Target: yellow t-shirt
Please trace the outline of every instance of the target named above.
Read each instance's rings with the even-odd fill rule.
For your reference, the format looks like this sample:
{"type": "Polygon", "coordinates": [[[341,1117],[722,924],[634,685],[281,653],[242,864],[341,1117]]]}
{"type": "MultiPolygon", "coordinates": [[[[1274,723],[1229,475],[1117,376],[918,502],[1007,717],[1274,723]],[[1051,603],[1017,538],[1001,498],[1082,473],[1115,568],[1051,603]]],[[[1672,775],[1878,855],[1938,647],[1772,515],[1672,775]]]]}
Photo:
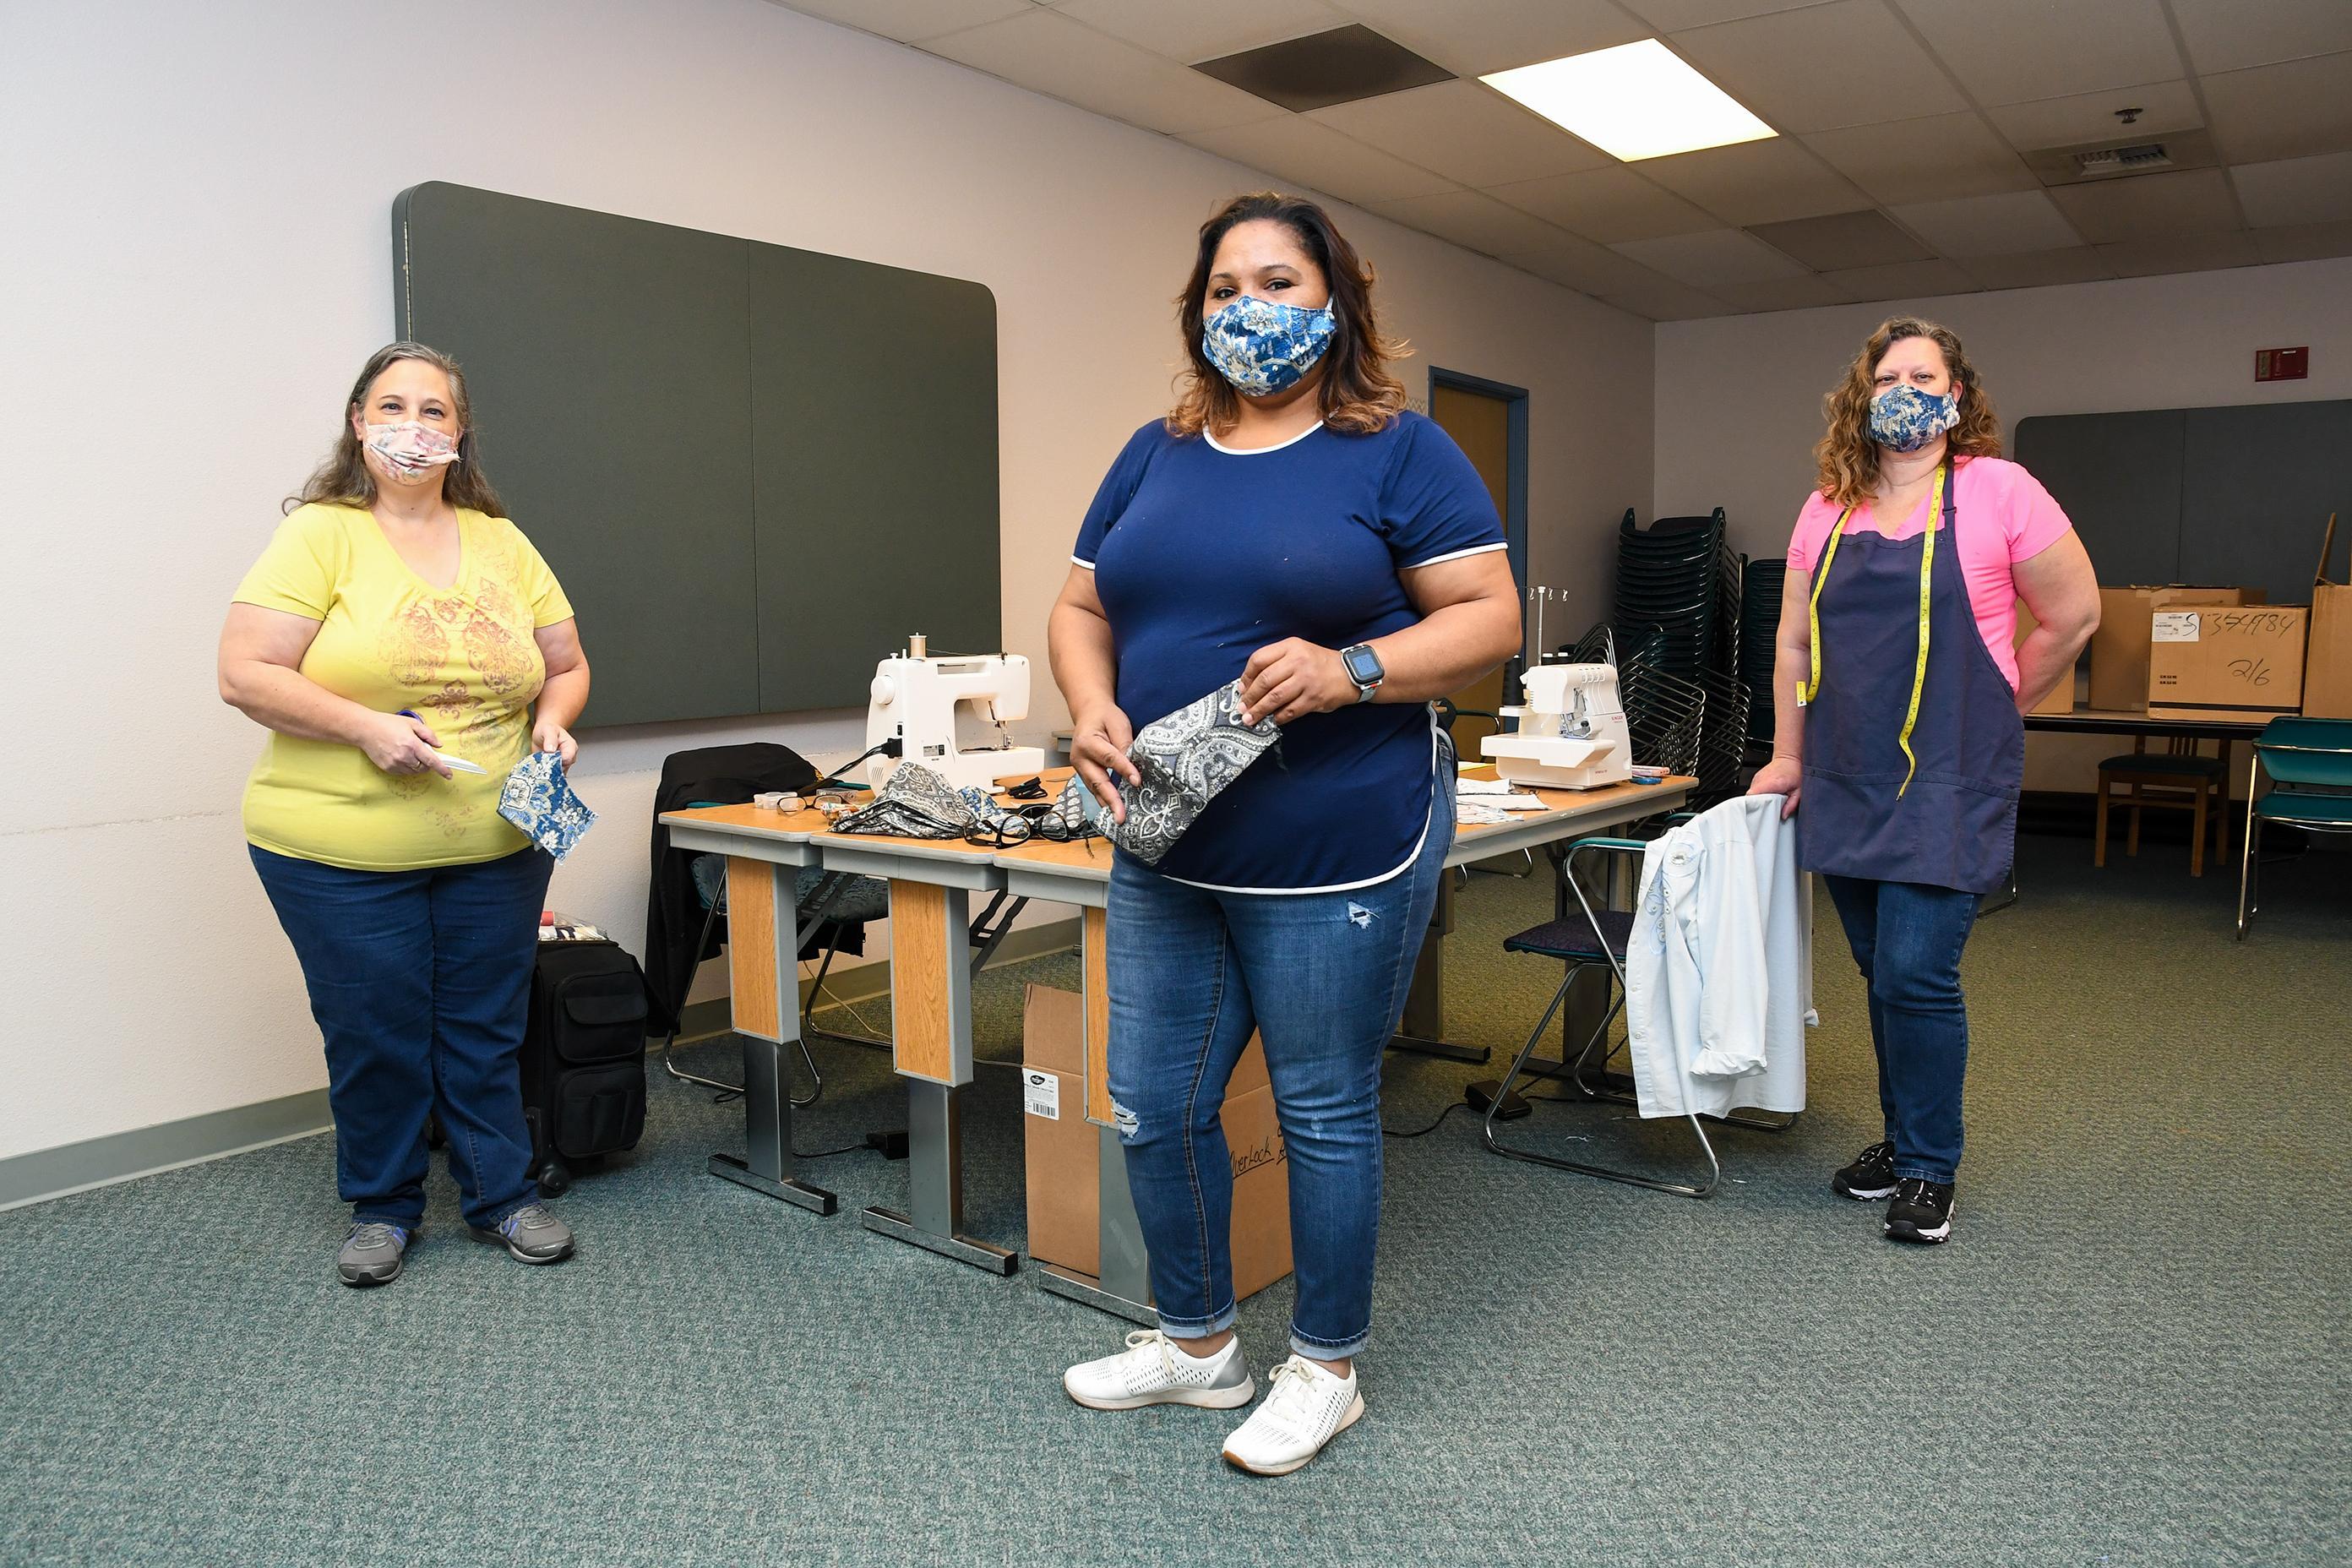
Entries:
{"type": "Polygon", "coordinates": [[[533,631],[572,617],[574,612],[545,561],[511,521],[460,509],[460,568],[452,586],[436,589],[408,567],[366,510],[308,503],[288,516],[235,594],[236,601],[315,619],[320,626],[299,665],[300,673],[329,690],[378,711],[415,710],[437,737],[444,752],[481,764],[487,774],[384,773],[357,746],[271,734],[247,784],[243,816],[247,839],[265,850],[353,869],[402,870],[486,861],[521,849],[529,840],[496,813],[505,777],[530,749],[530,710],[546,679],[533,631]]]}

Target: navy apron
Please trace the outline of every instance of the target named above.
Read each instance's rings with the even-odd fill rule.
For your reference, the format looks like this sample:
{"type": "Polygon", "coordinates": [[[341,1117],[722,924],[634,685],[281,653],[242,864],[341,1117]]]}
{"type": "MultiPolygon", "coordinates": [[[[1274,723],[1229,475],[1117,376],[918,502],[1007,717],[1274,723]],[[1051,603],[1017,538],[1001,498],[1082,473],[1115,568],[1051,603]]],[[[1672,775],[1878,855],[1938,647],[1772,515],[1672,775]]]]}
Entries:
{"type": "Polygon", "coordinates": [[[1846,529],[1817,601],[1821,685],[1805,709],[1803,781],[1797,819],[1800,864],[1807,870],[1857,879],[1923,884],[1982,895],[2002,888],[2011,861],[2023,767],[2023,727],[2012,689],[1986,647],[1972,612],[1958,544],[1956,488],[1948,470],[1928,603],[1928,655],[1911,743],[1915,772],[1899,741],[1917,670],[1921,572],[1927,535],[1890,541],[1875,528],[1846,529]]]}

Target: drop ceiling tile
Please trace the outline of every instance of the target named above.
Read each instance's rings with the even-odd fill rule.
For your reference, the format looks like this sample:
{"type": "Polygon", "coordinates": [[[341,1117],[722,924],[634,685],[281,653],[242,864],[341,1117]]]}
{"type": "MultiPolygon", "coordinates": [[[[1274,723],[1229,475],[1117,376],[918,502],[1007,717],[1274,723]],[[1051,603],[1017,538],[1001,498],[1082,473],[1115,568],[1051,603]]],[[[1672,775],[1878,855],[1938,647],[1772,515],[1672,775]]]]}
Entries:
{"type": "Polygon", "coordinates": [[[2352,50],[2352,5],[2333,0],[2171,0],[2172,12],[2179,24],[2193,68],[2203,73],[2222,72],[2332,52],[2352,50]]]}
{"type": "Polygon", "coordinates": [[[2244,231],[2200,234],[2158,240],[2142,240],[2098,246],[2101,257],[2121,278],[2183,273],[2257,264],[2260,259],[2250,235],[2244,231]]]}
{"type": "Polygon", "coordinates": [[[1802,140],[1880,202],[1890,204],[1922,202],[2038,188],[2039,182],[2014,151],[1972,113],[1963,112],[1813,133],[1802,140]]]}
{"type": "Polygon", "coordinates": [[[1034,8],[1031,0],[791,0],[786,8],[909,43],[933,37],[1028,12],[1034,8]]]}
{"type": "Polygon", "coordinates": [[[2187,76],[2158,0],[1895,0],[1979,104],[1990,105],[2076,95],[2134,83],[2181,79],[2187,76]]]}
{"type": "Polygon", "coordinates": [[[1622,243],[1610,248],[1678,281],[1700,289],[1722,283],[1750,282],[1804,275],[1806,269],[1761,241],[1739,230],[1719,229],[1706,232],[1622,243]]]}
{"type": "Polygon", "coordinates": [[[1869,301],[1974,292],[1980,289],[1977,279],[1954,263],[1939,259],[1833,271],[1821,276],[1849,300],[1869,301]]]}
{"type": "Polygon", "coordinates": [[[1596,296],[1641,288],[1663,280],[1654,271],[1613,250],[1570,237],[1567,237],[1537,252],[1507,254],[1501,258],[1516,268],[1596,296]]]}
{"type": "Polygon", "coordinates": [[[1985,114],[2008,142],[2021,152],[2067,147],[2200,128],[2205,119],[2189,82],[2179,80],[2109,89],[2101,92],[1990,108],[1985,114]],[[2128,126],[2117,118],[2116,111],[2136,109],[2140,111],[2128,126]]]}
{"type": "Polygon", "coordinates": [[[1968,104],[1906,27],[1877,0],[1836,0],[1826,4],[1675,33],[1669,41],[1675,51],[1745,106],[1787,132],[1822,130],[1966,110],[1968,104]]]}
{"type": "Polygon", "coordinates": [[[1186,134],[1182,139],[1190,144],[1265,172],[1279,182],[1305,186],[1361,205],[1458,189],[1451,181],[1347,137],[1305,116],[1286,114],[1258,123],[1186,134]]]}
{"type": "Polygon", "coordinates": [[[2228,163],[2247,163],[2299,157],[2352,149],[2352,51],[2305,60],[2204,77],[2201,83],[2221,151],[2228,163]]]}
{"type": "Polygon", "coordinates": [[[1619,0],[1624,7],[1664,34],[1761,15],[1792,10],[1821,4],[1822,0],[1619,0]]]}
{"type": "Polygon", "coordinates": [[[2126,177],[2054,188],[2048,194],[2084,237],[2095,244],[2132,241],[2162,241],[2183,236],[2235,229],[2242,226],[2223,174],[2216,168],[2126,177]]]}
{"type": "Polygon", "coordinates": [[[928,41],[924,49],[1105,116],[1171,135],[1264,121],[1268,108],[1263,100],[1092,29],[1048,9],[1032,8],[1023,15],[928,41]]]}
{"type": "Polygon", "coordinates": [[[1332,4],[1385,36],[1464,76],[1475,76],[1632,42],[1650,36],[1649,31],[1610,0],[1332,0],[1332,4]]]}
{"type": "Polygon", "coordinates": [[[2248,223],[2258,227],[2315,224],[2352,218],[2352,153],[2340,153],[2299,159],[2240,165],[2229,171],[2248,223]]]}
{"type": "Polygon", "coordinates": [[[1764,312],[1843,303],[1848,299],[1819,276],[1803,276],[1714,286],[1709,291],[1746,312],[1764,312]]]}
{"type": "Polygon", "coordinates": [[[2055,249],[2003,256],[1971,258],[1964,265],[1987,289],[2000,289],[2050,286],[2113,279],[2113,270],[2093,247],[2076,245],[2055,249]]]}
{"type": "Polygon", "coordinates": [[[1475,191],[1457,191],[1371,205],[1372,211],[1477,251],[1495,257],[1545,250],[1570,237],[1553,226],[1475,191]]]}
{"type": "Polygon", "coordinates": [[[1720,227],[1718,220],[1655,184],[1630,167],[1607,167],[1542,179],[1486,187],[1489,195],[1601,244],[1720,227]]]}
{"type": "Polygon", "coordinates": [[[1654,276],[1653,279],[1601,296],[1605,303],[1652,321],[1686,320],[1738,314],[1738,309],[1704,291],[1688,288],[1671,279],[1654,276]]]}
{"type": "Polygon", "coordinates": [[[2266,263],[2280,263],[2352,256],[2352,221],[2331,222],[2253,230],[2252,235],[2259,256],[2266,263]]]}
{"type": "Polygon", "coordinates": [[[1853,184],[1827,167],[1804,146],[1790,138],[1778,138],[1642,161],[1639,172],[1734,226],[1853,210],[1870,204],[1853,184]]]}
{"type": "Polygon", "coordinates": [[[1931,258],[1933,252],[1874,209],[1749,226],[1749,233],[1813,270],[1829,270],[1931,258]]]}
{"type": "Polygon", "coordinates": [[[2005,256],[2079,247],[2081,240],[2046,195],[2039,191],[2024,191],[1901,205],[1890,209],[1894,216],[1919,234],[1945,256],[1958,258],[1984,256],[2005,256]]]}
{"type": "Polygon", "coordinates": [[[1318,0],[1187,0],[1181,5],[1170,5],[1164,0],[1052,0],[1063,15],[1182,64],[1207,60],[1345,26],[1349,19],[1318,0]]]}
{"type": "Polygon", "coordinates": [[[1606,166],[1612,162],[1607,155],[1475,81],[1455,80],[1317,110],[1310,118],[1377,148],[1472,186],[1486,186],[1606,166]]]}

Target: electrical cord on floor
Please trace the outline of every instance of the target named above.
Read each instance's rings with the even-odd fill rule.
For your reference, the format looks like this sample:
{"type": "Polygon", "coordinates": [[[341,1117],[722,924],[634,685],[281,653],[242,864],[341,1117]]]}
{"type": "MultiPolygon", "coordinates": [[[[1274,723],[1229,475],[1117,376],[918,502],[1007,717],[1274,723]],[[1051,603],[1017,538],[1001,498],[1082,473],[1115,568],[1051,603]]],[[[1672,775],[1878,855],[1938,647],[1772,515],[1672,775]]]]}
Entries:
{"type": "Polygon", "coordinates": [[[1383,1137],[1406,1140],[1423,1137],[1437,1130],[1452,1113],[1466,1108],[1464,1101],[1456,1100],[1446,1107],[1437,1118],[1422,1127],[1411,1131],[1392,1129],[1383,1125],[1381,1131],[1383,1137]]]}

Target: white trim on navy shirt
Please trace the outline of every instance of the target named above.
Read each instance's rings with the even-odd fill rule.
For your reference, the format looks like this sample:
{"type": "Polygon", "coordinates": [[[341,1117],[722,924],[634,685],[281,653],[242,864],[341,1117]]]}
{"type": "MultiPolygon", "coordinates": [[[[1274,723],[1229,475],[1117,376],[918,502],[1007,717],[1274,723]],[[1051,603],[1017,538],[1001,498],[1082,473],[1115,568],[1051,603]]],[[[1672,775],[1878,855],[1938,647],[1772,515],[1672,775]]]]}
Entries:
{"type": "Polygon", "coordinates": [[[1400,567],[1399,570],[1414,570],[1477,554],[1506,550],[1508,545],[1504,542],[1496,542],[1441,554],[1400,567]]]}
{"type": "Polygon", "coordinates": [[[1282,450],[1325,428],[1322,424],[1318,423],[1294,437],[1271,446],[1255,448],[1233,448],[1223,444],[1204,426],[1202,435],[1207,445],[1213,449],[1223,454],[1239,457],[1253,457],[1282,450]]]}

